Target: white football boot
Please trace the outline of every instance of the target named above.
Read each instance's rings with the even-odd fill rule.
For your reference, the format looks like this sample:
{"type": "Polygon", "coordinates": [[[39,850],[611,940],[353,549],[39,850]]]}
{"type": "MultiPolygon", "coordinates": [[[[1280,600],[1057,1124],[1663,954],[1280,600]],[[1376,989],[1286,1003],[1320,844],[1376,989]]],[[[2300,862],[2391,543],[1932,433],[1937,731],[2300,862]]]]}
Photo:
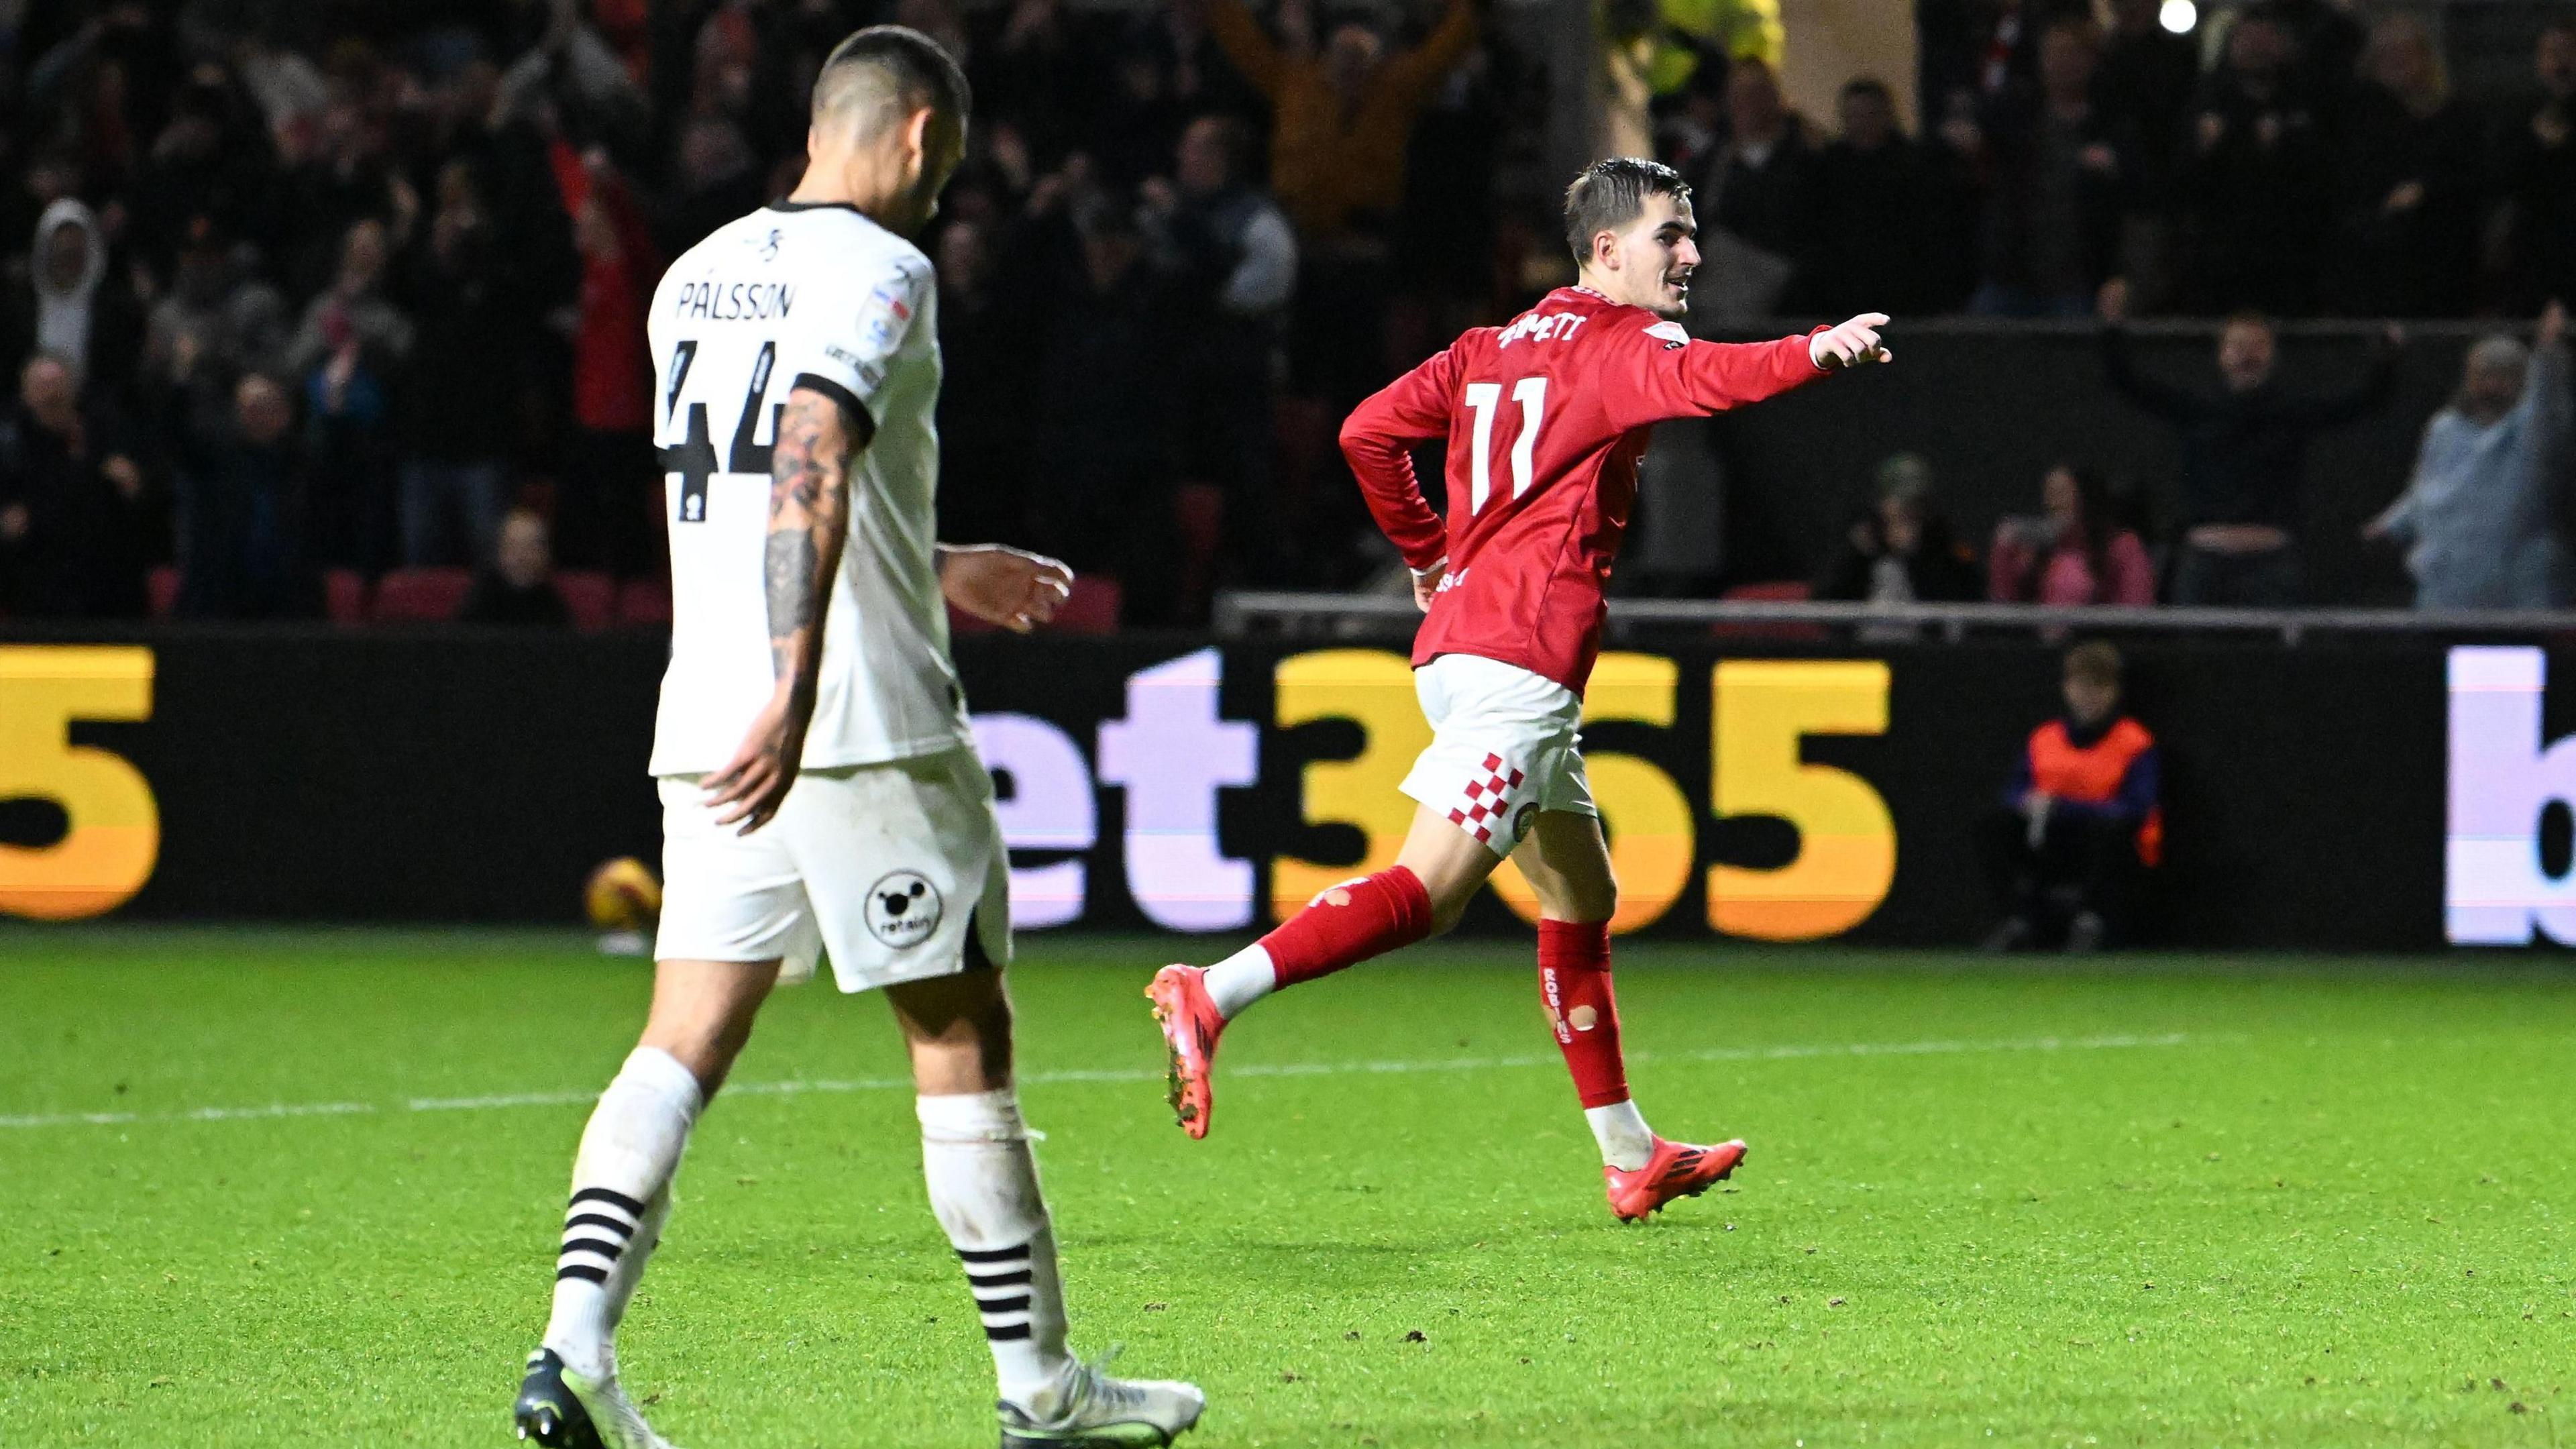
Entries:
{"type": "Polygon", "coordinates": [[[1023,1405],[1001,1400],[997,1405],[1002,1449],[1127,1449],[1131,1446],[1166,1446],[1197,1423],[1205,1407],[1205,1395],[1196,1385],[1175,1381],[1123,1380],[1107,1376],[1099,1365],[1075,1363],[1061,1384],[1023,1405]]]}

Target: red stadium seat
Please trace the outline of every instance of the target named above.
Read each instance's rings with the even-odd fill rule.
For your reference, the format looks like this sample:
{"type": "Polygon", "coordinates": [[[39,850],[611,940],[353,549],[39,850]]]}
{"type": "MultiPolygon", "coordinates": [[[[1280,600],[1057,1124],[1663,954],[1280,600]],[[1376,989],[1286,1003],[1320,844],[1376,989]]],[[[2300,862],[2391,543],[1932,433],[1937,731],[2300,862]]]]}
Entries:
{"type": "Polygon", "coordinates": [[[365,622],[367,615],[367,581],[359,571],[343,568],[330,568],[323,573],[323,585],[326,614],[332,623],[343,625],[357,625],[365,622]]]}
{"type": "Polygon", "coordinates": [[[1123,592],[1117,579],[1102,576],[1077,576],[1071,592],[1050,627],[1056,633],[1103,635],[1118,632],[1123,592]]]}
{"type": "Polygon", "coordinates": [[[151,568],[147,577],[147,593],[150,615],[155,618],[168,618],[173,614],[182,583],[181,571],[173,566],[164,565],[151,568]]]}
{"type": "MultiPolygon", "coordinates": [[[[1751,638],[1814,642],[1830,638],[1828,631],[1821,625],[1789,622],[1767,623],[1741,623],[1721,622],[1711,626],[1711,637],[1722,639],[1746,639],[1751,638]]],[[[1813,597],[1812,585],[1803,581],[1768,581],[1736,585],[1725,590],[1721,597],[1728,601],[1806,602],[1813,597]]]]}
{"type": "Polygon", "coordinates": [[[1812,598],[1812,585],[1803,581],[1774,581],[1742,584],[1731,587],[1724,591],[1722,598],[1729,601],[1759,601],[1804,602],[1812,598]]]}
{"type": "Polygon", "coordinates": [[[1224,494],[1218,486],[1206,484],[1183,484],[1175,490],[1174,517],[1180,544],[1178,603],[1184,618],[1203,618],[1217,572],[1224,530],[1224,494]]]}
{"type": "Polygon", "coordinates": [[[624,627],[666,627],[671,623],[673,610],[670,591],[667,584],[657,579],[638,579],[626,582],[619,590],[617,604],[617,622],[624,627]]]}
{"type": "Polygon", "coordinates": [[[452,621],[457,615],[472,584],[471,574],[465,569],[448,567],[402,568],[384,575],[377,587],[370,618],[377,623],[427,623],[452,621]]]}
{"type": "MultiPolygon", "coordinates": [[[[1118,580],[1103,576],[1078,576],[1069,595],[1046,631],[1063,634],[1104,635],[1117,633],[1123,596],[1118,580]]],[[[952,635],[974,635],[1002,632],[998,626],[970,616],[951,606],[948,613],[952,635]]]]}
{"type": "Polygon", "coordinates": [[[616,581],[606,572],[586,570],[560,570],[553,576],[554,587],[564,602],[574,627],[586,633],[609,628],[616,620],[618,598],[616,581]]]}

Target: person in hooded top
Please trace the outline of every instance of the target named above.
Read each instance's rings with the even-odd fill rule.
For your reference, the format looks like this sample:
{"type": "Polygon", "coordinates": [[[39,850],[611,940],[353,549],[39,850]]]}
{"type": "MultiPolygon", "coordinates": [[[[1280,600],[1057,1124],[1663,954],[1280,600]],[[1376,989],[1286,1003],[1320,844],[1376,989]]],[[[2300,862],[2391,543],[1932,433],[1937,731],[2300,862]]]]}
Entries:
{"type": "Polygon", "coordinates": [[[66,197],[47,205],[34,229],[27,288],[9,292],[5,311],[0,311],[0,335],[8,346],[7,361],[14,367],[40,352],[70,367],[77,387],[120,386],[131,371],[141,335],[141,312],[124,277],[112,275],[109,244],[93,211],[79,200],[66,197]]]}

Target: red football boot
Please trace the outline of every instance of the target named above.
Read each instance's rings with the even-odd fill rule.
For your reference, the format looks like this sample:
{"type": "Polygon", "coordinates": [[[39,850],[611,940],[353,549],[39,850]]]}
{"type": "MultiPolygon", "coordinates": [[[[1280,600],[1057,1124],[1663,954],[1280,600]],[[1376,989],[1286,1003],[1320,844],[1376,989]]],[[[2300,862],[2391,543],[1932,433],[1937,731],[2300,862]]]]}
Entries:
{"type": "Polygon", "coordinates": [[[1715,1183],[1728,1177],[1746,1155],[1746,1145],[1741,1139],[1705,1147],[1655,1138],[1652,1156],[1642,1168],[1630,1172],[1604,1166],[1609,1206],[1621,1221],[1635,1221],[1657,1212],[1675,1198],[1700,1195],[1715,1183]]]}
{"type": "Polygon", "coordinates": [[[1212,1110],[1212,1058],[1226,1022],[1206,990],[1204,969],[1175,963],[1159,971],[1145,993],[1165,1037],[1169,1054],[1168,1098],[1180,1125],[1192,1139],[1203,1139],[1208,1132],[1212,1110]]]}

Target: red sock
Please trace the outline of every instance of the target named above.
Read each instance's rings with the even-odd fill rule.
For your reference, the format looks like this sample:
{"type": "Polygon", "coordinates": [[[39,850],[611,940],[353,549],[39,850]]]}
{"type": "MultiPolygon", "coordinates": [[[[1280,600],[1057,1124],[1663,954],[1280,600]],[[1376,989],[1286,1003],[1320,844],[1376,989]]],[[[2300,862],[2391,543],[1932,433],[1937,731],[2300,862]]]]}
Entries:
{"type": "Polygon", "coordinates": [[[1539,975],[1543,1004],[1585,1109],[1614,1105],[1629,1100],[1610,965],[1610,940],[1608,923],[1574,923],[1543,919],[1539,924],[1539,975]]]}
{"type": "Polygon", "coordinates": [[[1432,909],[1425,887],[1409,869],[1399,866],[1329,889],[1296,916],[1264,937],[1259,944],[1272,960],[1275,983],[1281,988],[1311,980],[1424,939],[1431,931],[1432,909]]]}

